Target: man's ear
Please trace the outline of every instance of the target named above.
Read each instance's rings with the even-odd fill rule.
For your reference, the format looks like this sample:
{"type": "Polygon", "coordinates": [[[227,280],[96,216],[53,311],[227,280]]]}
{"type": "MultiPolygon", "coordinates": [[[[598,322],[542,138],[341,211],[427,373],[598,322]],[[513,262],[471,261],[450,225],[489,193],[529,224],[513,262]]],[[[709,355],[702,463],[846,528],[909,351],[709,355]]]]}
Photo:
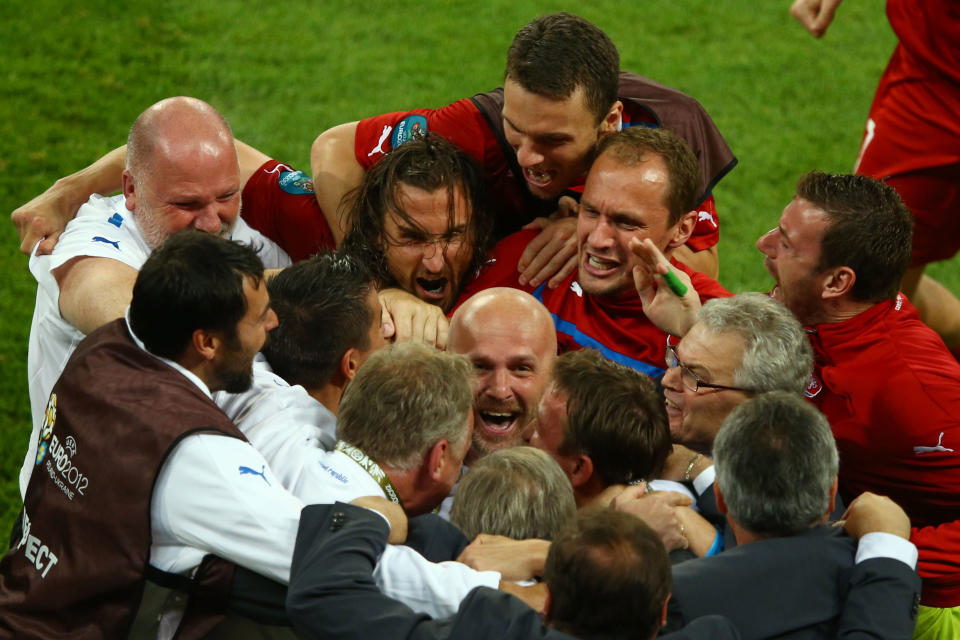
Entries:
{"type": "Polygon", "coordinates": [[[446,464],[450,464],[449,458],[446,454],[450,447],[450,443],[445,439],[440,439],[427,451],[426,460],[427,465],[426,470],[430,478],[435,481],[439,481],[443,474],[446,464]]]}
{"type": "Polygon", "coordinates": [[[829,269],[822,284],[821,293],[822,299],[838,298],[848,294],[852,289],[856,280],[856,274],[850,267],[844,266],[829,269]]]}
{"type": "Polygon", "coordinates": [[[193,331],[191,343],[192,346],[199,356],[205,360],[210,361],[214,359],[221,348],[223,341],[217,333],[201,329],[193,331]]]}
{"type": "Polygon", "coordinates": [[[125,198],[125,206],[129,211],[133,212],[136,208],[138,193],[135,184],[133,176],[129,171],[125,169],[122,174],[122,192],[125,198]]]}
{"type": "Polygon", "coordinates": [[[613,104],[601,123],[600,126],[600,131],[601,135],[605,135],[614,133],[618,131],[621,121],[621,117],[623,109],[623,104],[620,100],[616,100],[613,104]]]}
{"type": "Polygon", "coordinates": [[[341,359],[340,366],[340,372],[345,380],[348,382],[354,378],[361,363],[357,349],[353,348],[349,348],[344,354],[341,359]]]}
{"type": "Polygon", "coordinates": [[[696,225],[698,213],[697,211],[690,211],[683,215],[676,224],[671,238],[667,244],[664,250],[672,250],[685,244],[691,235],[696,225]]]}
{"type": "Polygon", "coordinates": [[[718,512],[722,514],[727,514],[728,510],[724,500],[723,495],[718,482],[715,481],[713,488],[715,494],[718,512]]]}
{"type": "Polygon", "coordinates": [[[573,459],[573,464],[569,473],[571,484],[575,489],[584,485],[590,480],[593,475],[594,467],[592,460],[587,454],[578,454],[573,459]]]}

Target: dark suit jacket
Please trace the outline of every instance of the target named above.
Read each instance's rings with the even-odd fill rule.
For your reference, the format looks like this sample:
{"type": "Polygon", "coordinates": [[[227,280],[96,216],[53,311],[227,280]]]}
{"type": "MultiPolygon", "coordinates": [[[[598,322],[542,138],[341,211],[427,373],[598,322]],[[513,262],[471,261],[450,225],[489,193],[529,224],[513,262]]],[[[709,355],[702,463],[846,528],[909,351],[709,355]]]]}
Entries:
{"type": "MultiPolygon", "coordinates": [[[[454,639],[525,640],[540,638],[551,640],[568,640],[572,637],[542,625],[539,614],[511,595],[481,587],[474,590],[465,598],[457,614],[447,619],[435,620],[381,594],[374,584],[372,573],[377,558],[384,548],[389,531],[384,519],[366,509],[338,503],[334,505],[314,505],[306,507],[302,513],[293,560],[287,603],[288,614],[295,629],[304,638],[337,638],[342,640],[397,639],[436,640],[454,639]]],[[[697,622],[675,639],[738,638],[728,621],[713,618],[697,622]]]]}
{"type": "Polygon", "coordinates": [[[669,602],[667,630],[680,628],[688,621],[704,615],[717,614],[730,618],[745,640],[779,636],[793,638],[873,637],[910,639],[916,620],[916,605],[919,600],[920,580],[915,571],[896,559],[876,558],[854,565],[857,542],[836,529],[823,524],[795,536],[758,541],[736,547],[716,556],[691,561],[674,566],[673,596],[669,602]]]}

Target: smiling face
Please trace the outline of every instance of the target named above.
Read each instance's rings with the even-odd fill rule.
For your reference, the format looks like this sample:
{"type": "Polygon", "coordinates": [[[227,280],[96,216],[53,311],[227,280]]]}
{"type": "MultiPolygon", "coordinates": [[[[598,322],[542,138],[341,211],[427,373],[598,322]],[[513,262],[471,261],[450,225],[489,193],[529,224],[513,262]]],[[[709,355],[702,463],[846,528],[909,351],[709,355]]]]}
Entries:
{"type": "Polygon", "coordinates": [[[493,313],[494,309],[479,309],[465,319],[458,318],[456,326],[451,326],[449,348],[451,352],[465,354],[474,365],[476,376],[474,382],[474,424],[472,457],[480,457],[492,451],[521,444],[521,434],[533,418],[556,353],[556,341],[553,325],[538,318],[524,317],[526,323],[510,312],[493,313]]]}
{"type": "Polygon", "coordinates": [[[674,225],[669,225],[670,213],[665,202],[669,179],[665,164],[659,156],[651,155],[650,159],[635,166],[623,166],[604,152],[595,162],[588,176],[578,213],[578,281],[583,289],[592,295],[604,296],[615,295],[633,288],[632,269],[640,260],[630,250],[628,245],[631,238],[650,238],[658,248],[666,253],[683,242],[689,234],[688,225],[690,213],[674,225]]]}
{"type": "Polygon", "coordinates": [[[589,167],[600,136],[616,131],[622,106],[620,102],[615,103],[605,118],[598,125],[595,114],[586,107],[582,87],[578,87],[568,98],[554,99],[529,91],[508,77],[504,84],[504,98],[503,115],[505,136],[515,151],[529,189],[537,198],[548,199],[557,197],[581,178],[589,167]]]}
{"type": "Polygon", "coordinates": [[[823,210],[796,196],[783,211],[778,226],[757,239],[756,247],[765,255],[764,265],[775,281],[773,297],[783,304],[804,324],[815,324],[822,321],[824,315],[821,294],[823,274],[817,271],[823,237],[829,225],[826,215],[823,210]]]}
{"type": "Polygon", "coordinates": [[[384,228],[386,245],[385,254],[388,269],[400,287],[427,302],[448,311],[458,295],[463,276],[469,265],[473,254],[473,248],[469,226],[472,214],[460,188],[453,191],[453,218],[451,222],[448,193],[446,187],[430,192],[401,183],[398,188],[397,201],[414,225],[411,225],[393,212],[387,212],[384,228]]]}
{"type": "MultiPolygon", "coordinates": [[[[699,451],[709,453],[714,439],[724,420],[733,409],[749,397],[746,393],[738,390],[703,388],[694,392],[683,383],[679,365],[668,369],[662,380],[663,391],[672,440],[699,451]]],[[[716,333],[698,321],[680,342],[676,349],[678,359],[704,382],[736,387],[734,379],[736,369],[742,361],[745,345],[740,336],[730,333],[716,333]]]]}

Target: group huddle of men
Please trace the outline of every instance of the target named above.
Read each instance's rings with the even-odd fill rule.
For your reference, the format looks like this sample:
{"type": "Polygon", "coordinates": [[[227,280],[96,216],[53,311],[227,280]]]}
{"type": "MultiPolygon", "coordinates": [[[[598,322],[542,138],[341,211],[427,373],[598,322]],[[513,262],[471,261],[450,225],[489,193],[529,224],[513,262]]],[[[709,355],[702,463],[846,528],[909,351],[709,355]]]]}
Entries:
{"type": "Polygon", "coordinates": [[[236,140],[223,116],[200,99],[172,97],[147,108],[132,125],[127,144],[14,212],[39,287],[28,352],[33,429],[19,480],[24,507],[0,566],[0,634],[11,637],[244,637],[265,632],[314,637],[702,638],[835,637],[950,637],[960,626],[960,420],[960,365],[899,289],[911,257],[912,215],[892,188],[867,176],[806,174],[775,228],[756,241],[775,284],[771,292],[733,295],[716,281],[719,220],[711,189],[737,162],[702,106],[676,90],[620,70],[618,51],[603,32],[582,18],[562,13],[541,17],[519,31],[508,53],[504,87],[440,108],[388,114],[332,128],[312,145],[312,179],[236,140]]]}

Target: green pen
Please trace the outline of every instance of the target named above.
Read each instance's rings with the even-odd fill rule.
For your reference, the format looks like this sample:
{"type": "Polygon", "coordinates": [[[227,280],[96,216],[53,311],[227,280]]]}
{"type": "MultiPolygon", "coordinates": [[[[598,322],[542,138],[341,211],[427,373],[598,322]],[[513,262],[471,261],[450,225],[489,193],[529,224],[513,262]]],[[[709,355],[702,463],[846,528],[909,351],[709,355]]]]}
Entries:
{"type": "Polygon", "coordinates": [[[668,270],[663,276],[664,279],[671,291],[679,297],[685,296],[687,292],[687,287],[677,276],[673,271],[668,269],[668,270]]]}

